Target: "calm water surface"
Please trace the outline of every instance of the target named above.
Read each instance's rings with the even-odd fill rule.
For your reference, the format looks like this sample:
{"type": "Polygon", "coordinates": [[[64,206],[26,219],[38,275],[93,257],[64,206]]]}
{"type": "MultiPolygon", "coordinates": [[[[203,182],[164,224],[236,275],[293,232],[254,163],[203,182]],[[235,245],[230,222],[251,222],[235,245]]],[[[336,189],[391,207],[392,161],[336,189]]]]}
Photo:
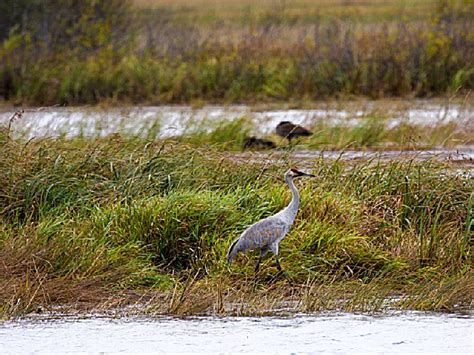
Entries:
{"type": "MultiPolygon", "coordinates": [[[[382,108],[370,101],[365,107],[352,110],[337,109],[329,106],[318,109],[298,110],[297,109],[256,111],[247,106],[206,106],[202,108],[194,108],[187,106],[160,106],[111,108],[89,107],[63,107],[29,108],[24,113],[22,119],[14,121],[11,126],[13,135],[22,136],[27,139],[39,139],[62,136],[70,138],[81,135],[92,137],[107,136],[115,133],[134,134],[163,138],[183,135],[198,130],[212,130],[215,126],[215,121],[229,121],[244,117],[250,120],[253,126],[252,134],[259,136],[271,133],[280,121],[287,120],[310,127],[322,122],[330,126],[356,126],[362,124],[367,117],[371,117],[372,112],[381,112],[382,108]]],[[[464,130],[468,127],[474,127],[474,112],[471,106],[434,104],[429,101],[405,103],[405,107],[386,111],[381,119],[390,128],[403,124],[432,126],[448,124],[454,125],[457,130],[464,130]]],[[[321,156],[325,158],[342,159],[373,158],[387,159],[412,158],[422,160],[433,159],[443,161],[458,161],[471,163],[474,159],[474,146],[470,141],[469,145],[458,146],[453,149],[435,149],[428,151],[411,151],[407,152],[391,151],[381,153],[370,151],[346,151],[322,152],[315,150],[293,152],[293,158],[312,158],[321,156]]],[[[0,124],[7,125],[15,110],[15,108],[0,108],[0,124]]],[[[263,159],[256,154],[249,159],[263,159]]]]}
{"type": "MultiPolygon", "coordinates": [[[[91,107],[51,107],[26,109],[22,119],[14,122],[12,126],[13,131],[29,138],[39,138],[60,136],[73,137],[80,135],[91,136],[106,136],[114,133],[147,134],[152,130],[157,137],[163,138],[177,136],[198,130],[214,128],[214,121],[229,121],[245,117],[253,123],[254,129],[252,133],[258,135],[272,133],[279,122],[285,120],[309,126],[322,122],[330,126],[356,126],[364,122],[367,117],[373,117],[374,109],[389,129],[403,124],[432,126],[449,123],[461,127],[474,124],[474,113],[471,107],[460,105],[443,105],[423,102],[410,102],[407,108],[392,110],[377,106],[373,101],[364,107],[351,110],[340,109],[324,105],[319,109],[294,109],[255,111],[251,107],[239,105],[223,106],[206,106],[202,108],[194,108],[187,106],[160,106],[109,108],[91,107]]],[[[0,108],[0,124],[7,124],[15,109],[11,108],[0,108]]]]}
{"type": "Polygon", "coordinates": [[[301,315],[286,317],[247,317],[243,318],[231,317],[220,318],[212,317],[196,317],[184,319],[172,318],[105,318],[95,317],[82,319],[73,317],[44,318],[40,319],[25,319],[0,323],[0,354],[21,353],[108,352],[114,353],[125,352],[203,352],[207,353],[258,352],[274,353],[303,352],[364,352],[403,353],[426,352],[458,354],[463,353],[472,354],[474,350],[473,340],[474,332],[472,317],[437,314],[427,314],[411,312],[387,316],[376,316],[349,314],[301,315]]]}

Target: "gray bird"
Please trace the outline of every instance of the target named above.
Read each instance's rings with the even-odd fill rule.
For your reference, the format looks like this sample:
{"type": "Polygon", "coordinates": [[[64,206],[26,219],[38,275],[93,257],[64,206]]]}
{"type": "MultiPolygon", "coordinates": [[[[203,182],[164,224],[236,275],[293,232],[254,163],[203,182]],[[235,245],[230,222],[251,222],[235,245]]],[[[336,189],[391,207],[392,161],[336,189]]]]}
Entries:
{"type": "Polygon", "coordinates": [[[312,132],[305,128],[299,125],[293,124],[292,122],[288,121],[282,121],[277,125],[276,129],[276,133],[280,136],[284,138],[287,138],[290,144],[293,138],[297,138],[301,136],[308,136],[312,135],[312,132]]]}
{"type": "Polygon", "coordinates": [[[239,252],[247,253],[246,252],[258,249],[260,250],[260,256],[255,267],[256,274],[259,269],[260,263],[263,257],[270,251],[275,255],[276,261],[276,266],[279,271],[282,271],[278,256],[279,248],[279,244],[285,237],[294,221],[298,210],[300,199],[298,191],[293,182],[293,178],[304,176],[314,177],[314,175],[305,173],[295,169],[290,169],[284,174],[284,178],[292,193],[292,199],[288,206],[281,211],[272,216],[266,218],[257,222],[246,229],[239,238],[234,241],[230,247],[227,254],[227,259],[230,266],[233,259],[239,252]]]}

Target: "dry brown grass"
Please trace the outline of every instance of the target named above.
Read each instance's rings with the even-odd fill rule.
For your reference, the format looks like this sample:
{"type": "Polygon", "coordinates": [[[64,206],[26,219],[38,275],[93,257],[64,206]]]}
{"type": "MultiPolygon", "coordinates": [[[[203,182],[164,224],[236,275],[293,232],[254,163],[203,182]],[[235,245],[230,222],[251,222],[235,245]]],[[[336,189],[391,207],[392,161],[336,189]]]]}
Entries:
{"type": "Polygon", "coordinates": [[[399,16],[407,16],[411,18],[427,18],[440,2],[433,0],[400,1],[390,0],[377,0],[368,2],[363,0],[318,0],[314,1],[304,0],[289,1],[279,0],[264,0],[256,2],[249,0],[221,0],[217,1],[209,0],[134,0],[135,5],[139,7],[161,7],[170,9],[187,15],[198,16],[209,14],[217,18],[230,19],[237,19],[245,14],[258,15],[280,11],[291,17],[302,17],[313,14],[318,14],[322,16],[335,16],[348,15],[366,17],[374,21],[399,16]]]}

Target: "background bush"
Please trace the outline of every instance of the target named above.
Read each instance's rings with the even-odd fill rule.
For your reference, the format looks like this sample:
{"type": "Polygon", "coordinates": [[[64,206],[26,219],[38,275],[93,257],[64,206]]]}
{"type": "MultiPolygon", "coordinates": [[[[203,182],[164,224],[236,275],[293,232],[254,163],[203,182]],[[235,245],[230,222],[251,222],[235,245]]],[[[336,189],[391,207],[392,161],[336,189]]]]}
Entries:
{"type": "Polygon", "coordinates": [[[285,8],[246,17],[239,21],[222,17],[202,19],[202,11],[193,17],[188,12],[173,10],[172,6],[142,9],[124,0],[103,1],[7,0],[1,3],[0,50],[0,96],[17,103],[46,104],[71,104],[94,103],[106,100],[145,103],[181,103],[196,100],[235,102],[248,102],[266,100],[317,99],[327,96],[350,95],[364,95],[372,97],[413,95],[420,96],[439,95],[472,89],[474,85],[474,37],[471,32],[474,22],[474,6],[468,2],[438,1],[431,16],[418,17],[410,15],[377,18],[359,13],[348,17],[345,13],[328,16],[296,16],[285,8]]]}

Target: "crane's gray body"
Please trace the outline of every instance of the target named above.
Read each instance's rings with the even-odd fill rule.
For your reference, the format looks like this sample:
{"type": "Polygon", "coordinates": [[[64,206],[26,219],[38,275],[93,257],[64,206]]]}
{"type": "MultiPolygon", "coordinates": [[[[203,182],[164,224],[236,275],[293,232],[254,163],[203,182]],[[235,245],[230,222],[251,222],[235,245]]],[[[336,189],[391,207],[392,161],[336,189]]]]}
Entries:
{"type": "Polygon", "coordinates": [[[258,271],[260,261],[270,250],[276,257],[276,263],[279,270],[281,270],[278,259],[278,247],[280,242],[284,239],[295,219],[298,209],[300,200],[298,192],[293,182],[293,177],[298,176],[313,176],[299,172],[298,173],[302,175],[295,175],[295,169],[290,169],[285,174],[285,180],[289,187],[292,193],[292,199],[290,203],[286,208],[274,215],[259,221],[249,227],[243,232],[239,238],[234,241],[229,249],[227,256],[230,265],[234,257],[240,252],[245,253],[254,250],[260,250],[261,254],[258,262],[256,266],[256,271],[258,271]]]}
{"type": "Polygon", "coordinates": [[[254,224],[244,231],[242,234],[232,245],[229,252],[228,259],[229,263],[231,263],[233,258],[240,252],[246,253],[248,251],[259,249],[264,256],[270,249],[275,255],[278,254],[278,244],[286,235],[290,226],[281,219],[274,216],[272,216],[254,224]]]}

